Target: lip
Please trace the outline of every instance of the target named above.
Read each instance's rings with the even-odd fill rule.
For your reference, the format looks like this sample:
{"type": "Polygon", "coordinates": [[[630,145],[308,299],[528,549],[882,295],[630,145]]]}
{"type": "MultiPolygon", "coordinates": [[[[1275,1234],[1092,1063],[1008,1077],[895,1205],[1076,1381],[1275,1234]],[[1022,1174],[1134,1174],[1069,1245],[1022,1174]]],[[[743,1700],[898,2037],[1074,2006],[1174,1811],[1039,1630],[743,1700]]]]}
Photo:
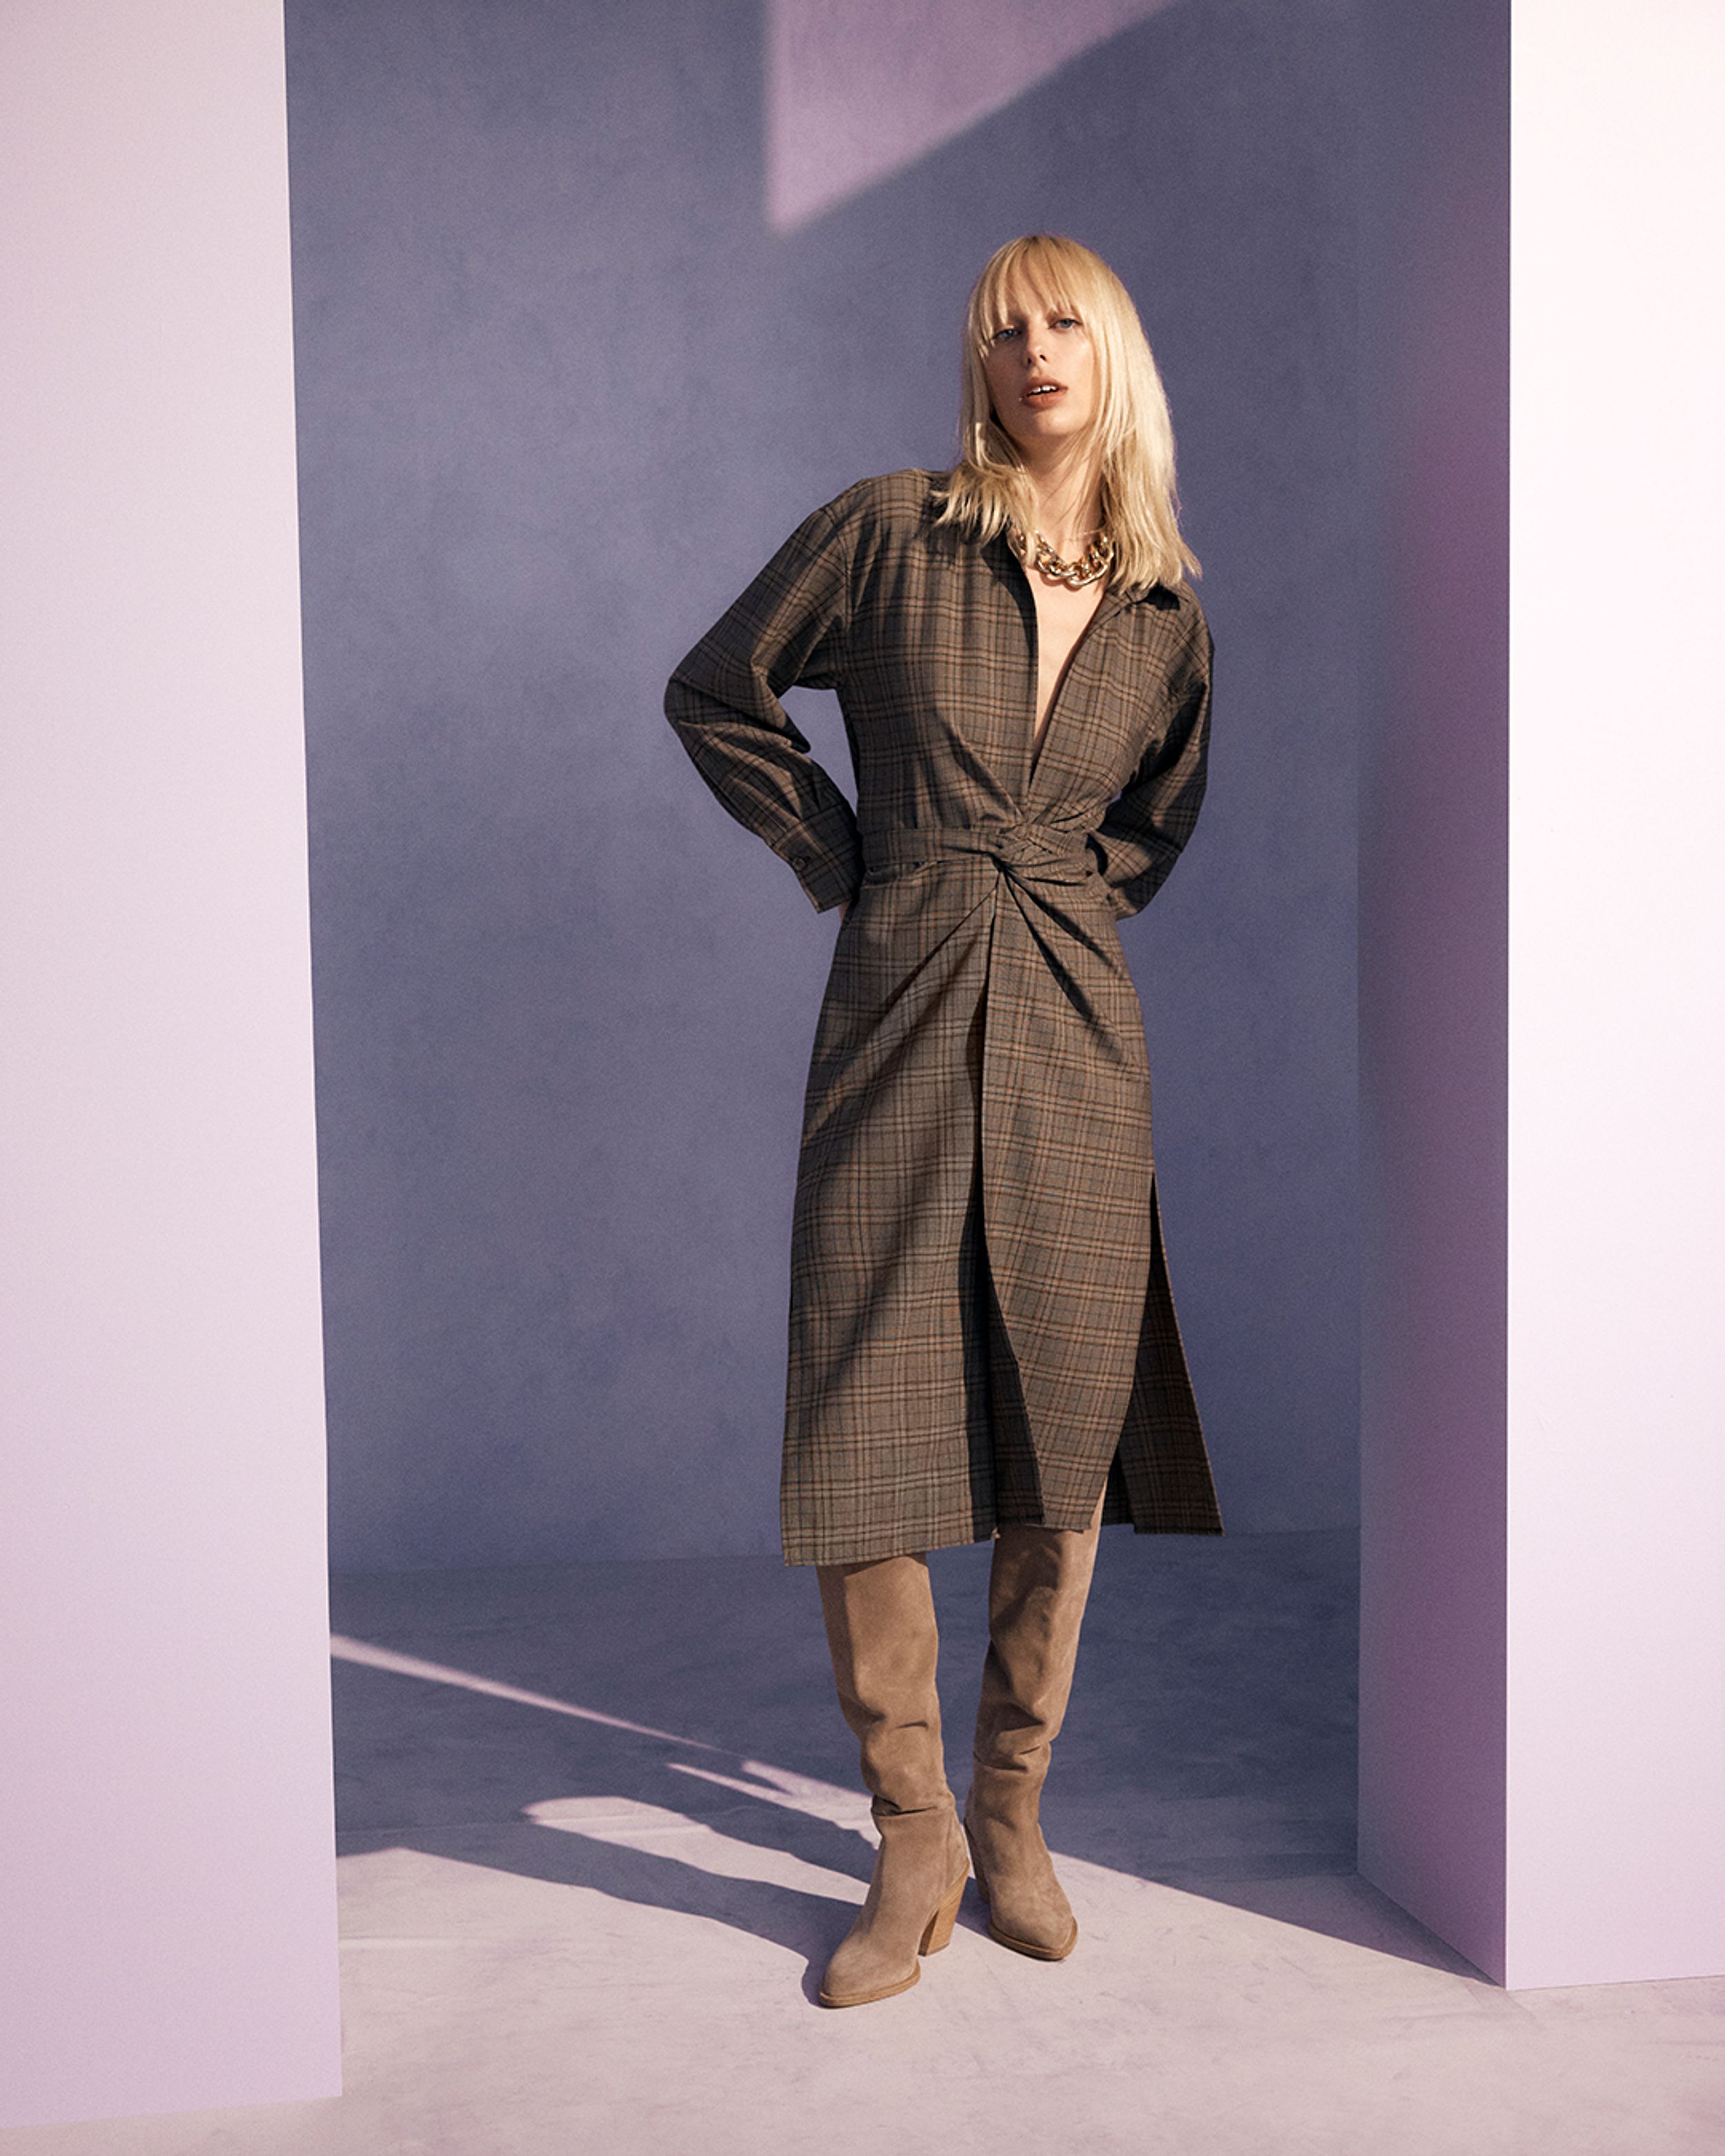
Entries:
{"type": "Polygon", "coordinates": [[[1020,393],[1019,403],[1033,406],[1045,405],[1056,401],[1060,396],[1065,393],[1066,385],[1053,380],[1040,380],[1029,382],[1020,393]]]}

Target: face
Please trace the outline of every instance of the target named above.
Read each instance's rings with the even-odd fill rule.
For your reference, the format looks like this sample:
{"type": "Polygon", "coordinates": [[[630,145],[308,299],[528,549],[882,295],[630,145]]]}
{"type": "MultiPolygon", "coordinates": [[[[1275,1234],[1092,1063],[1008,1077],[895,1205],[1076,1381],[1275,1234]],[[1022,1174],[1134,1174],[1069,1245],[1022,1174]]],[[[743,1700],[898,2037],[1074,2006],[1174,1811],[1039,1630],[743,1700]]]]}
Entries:
{"type": "Polygon", "coordinates": [[[1082,321],[1075,314],[1020,290],[1010,290],[989,341],[983,364],[996,418],[1029,461],[1082,438],[1095,420],[1097,400],[1095,348],[1082,321]]]}

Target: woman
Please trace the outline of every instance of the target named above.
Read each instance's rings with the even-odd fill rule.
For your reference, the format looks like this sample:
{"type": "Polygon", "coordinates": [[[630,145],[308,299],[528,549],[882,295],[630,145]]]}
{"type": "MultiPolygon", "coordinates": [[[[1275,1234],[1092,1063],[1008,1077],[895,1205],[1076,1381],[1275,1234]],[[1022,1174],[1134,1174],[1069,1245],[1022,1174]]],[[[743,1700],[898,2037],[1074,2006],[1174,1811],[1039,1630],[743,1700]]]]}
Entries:
{"type": "Polygon", "coordinates": [[[1065,1704],[1101,1523],[1128,1520],[1138,1532],[1221,1530],[1162,1255],[1142,1017],[1116,925],[1149,901],[1192,829],[1204,788],[1212,646],[1176,521],[1173,439],[1161,383],[1129,296],[1101,259],[1073,241],[1036,234],[1002,247],[982,272],[967,312],[961,460],[949,475],[906,470],[861,482],[810,516],[671,677],[666,713],[718,799],[788,861],[818,910],[843,909],[809,1075],[793,1226],[783,1521],[787,1561],[815,1564],[841,1710],[857,1737],[880,1843],[865,1907],[824,1974],[824,2004],[861,2005],[906,1989],[949,1934],[972,1864],[998,1942],[1042,1960],[1068,1955],[1077,1932],[1039,1828],[1039,1797],[1065,1704]],[[993,1537],[990,1635],[963,1830],[943,1772],[927,1549],[993,1537]],[[778,701],[792,683],[838,690],[858,778],[854,811],[778,701]]]}

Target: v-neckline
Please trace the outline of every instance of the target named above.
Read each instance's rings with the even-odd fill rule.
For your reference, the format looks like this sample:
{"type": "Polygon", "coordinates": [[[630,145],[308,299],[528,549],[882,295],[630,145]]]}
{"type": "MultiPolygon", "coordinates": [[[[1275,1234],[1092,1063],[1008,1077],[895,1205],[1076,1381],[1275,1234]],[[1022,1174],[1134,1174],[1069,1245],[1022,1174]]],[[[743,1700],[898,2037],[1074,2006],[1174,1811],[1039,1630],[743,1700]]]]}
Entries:
{"type": "Polygon", "coordinates": [[[997,542],[1019,580],[1019,608],[1026,629],[1029,669],[1029,726],[1024,737],[1024,795],[1027,799],[1034,784],[1078,655],[1096,628],[1126,603],[1111,579],[1090,619],[1076,638],[1050,700],[1048,711],[1039,732],[1037,726],[1037,700],[1040,684],[1040,624],[1034,592],[1026,569],[1004,532],[997,542]]]}

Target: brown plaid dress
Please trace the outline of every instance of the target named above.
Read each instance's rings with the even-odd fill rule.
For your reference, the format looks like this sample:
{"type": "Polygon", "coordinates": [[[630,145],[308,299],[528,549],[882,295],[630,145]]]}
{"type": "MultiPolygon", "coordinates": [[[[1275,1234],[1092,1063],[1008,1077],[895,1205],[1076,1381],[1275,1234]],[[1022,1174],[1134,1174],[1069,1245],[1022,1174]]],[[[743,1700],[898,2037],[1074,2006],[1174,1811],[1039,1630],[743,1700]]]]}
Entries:
{"type": "Polygon", "coordinates": [[[819,911],[855,900],[839,932],[809,1071],[794,1214],[782,1516],[788,1563],[850,1562],[983,1538],[1009,1521],[1082,1529],[1106,1490],[1105,1517],[1147,1532],[1219,1532],[1221,1524],[1163,1260],[1153,1166],[1149,1079],[1142,1014],[1116,923],[1149,901],[1194,825],[1204,788],[1212,641],[1191,591],[1160,587],[1130,603],[1108,592],[1076,648],[1033,759],[1037,629],[1029,582],[1004,537],[981,547],[933,526],[935,474],[908,470],[861,482],[810,516],[672,675],[665,711],[701,773],[728,811],[787,860],[819,911]],[[855,811],[778,700],[792,684],[837,689],[858,776],[855,811]]]}

